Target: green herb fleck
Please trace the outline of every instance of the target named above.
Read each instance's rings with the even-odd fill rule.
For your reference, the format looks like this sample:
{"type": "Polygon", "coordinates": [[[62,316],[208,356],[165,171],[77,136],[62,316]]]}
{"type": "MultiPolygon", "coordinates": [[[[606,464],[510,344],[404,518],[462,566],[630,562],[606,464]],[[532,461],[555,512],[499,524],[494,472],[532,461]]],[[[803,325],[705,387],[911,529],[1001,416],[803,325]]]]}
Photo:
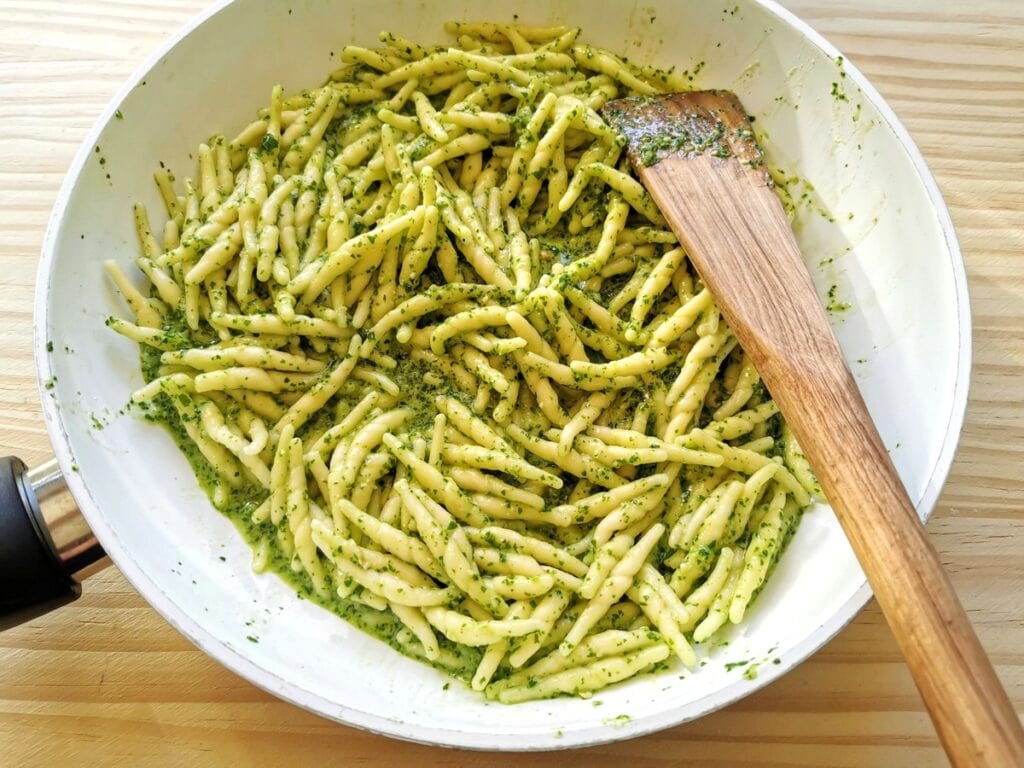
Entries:
{"type": "Polygon", "coordinates": [[[840,313],[850,309],[851,304],[840,300],[837,297],[838,286],[834,284],[828,289],[827,296],[826,310],[830,313],[840,313]]]}
{"type": "Polygon", "coordinates": [[[264,153],[270,153],[274,152],[278,149],[279,143],[276,137],[268,133],[263,136],[260,142],[260,151],[264,153]]]}

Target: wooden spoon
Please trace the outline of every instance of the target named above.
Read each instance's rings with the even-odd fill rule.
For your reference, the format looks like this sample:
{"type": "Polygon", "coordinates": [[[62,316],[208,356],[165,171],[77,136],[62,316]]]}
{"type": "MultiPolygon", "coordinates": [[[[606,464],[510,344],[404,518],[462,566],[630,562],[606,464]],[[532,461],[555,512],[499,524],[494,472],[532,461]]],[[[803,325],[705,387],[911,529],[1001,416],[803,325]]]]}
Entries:
{"type": "Polygon", "coordinates": [[[619,100],[604,105],[603,116],[627,138],[629,159],[719,305],[722,314],[771,393],[798,440],[857,555],[904,656],[949,757],[956,766],[1024,767],[1024,730],[947,577],[889,457],[848,368],[811,281],[783,208],[772,186],[745,112],[734,94],[716,91],[619,100]]]}

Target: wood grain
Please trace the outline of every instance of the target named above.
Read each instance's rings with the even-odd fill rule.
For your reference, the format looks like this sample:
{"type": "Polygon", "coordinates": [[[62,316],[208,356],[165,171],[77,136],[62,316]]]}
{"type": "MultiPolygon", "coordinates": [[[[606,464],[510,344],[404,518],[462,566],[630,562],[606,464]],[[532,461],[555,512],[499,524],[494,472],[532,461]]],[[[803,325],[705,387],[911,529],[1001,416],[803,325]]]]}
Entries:
{"type": "Polygon", "coordinates": [[[997,768],[1024,764],[1024,730],[931,545],[850,372],[811,279],[787,217],[762,165],[744,110],[732,93],[706,91],[609,102],[602,111],[627,138],[631,163],[687,253],[743,349],[757,369],[799,442],[853,547],[917,685],[948,756],[957,767],[997,768]],[[688,146],[672,149],[651,160],[640,150],[653,139],[671,142],[685,126],[688,146]],[[724,128],[724,137],[705,149],[708,140],[724,128]]]}
{"type": "MultiPolygon", "coordinates": [[[[309,764],[459,766],[524,765],[775,767],[780,766],[940,766],[948,764],[880,612],[872,605],[811,660],[769,687],[724,711],[648,738],[564,754],[510,757],[449,751],[396,742],[335,725],[273,699],[204,657],[151,610],[112,567],[91,576],[77,604],[0,635],[0,763],[23,766],[50,766],[77,763],[118,766],[299,765],[309,764]]],[[[786,0],[785,5],[838,45],[884,94],[919,144],[949,204],[967,261],[974,317],[975,366],[966,427],[952,475],[927,531],[1018,709],[1024,707],[1024,351],[1024,30],[1024,5],[1008,0],[906,0],[786,0]]],[[[32,305],[36,259],[59,183],[94,117],[131,71],[167,37],[205,4],[199,0],[0,0],[0,363],[0,450],[37,463],[49,454],[31,357],[32,305]]]]}

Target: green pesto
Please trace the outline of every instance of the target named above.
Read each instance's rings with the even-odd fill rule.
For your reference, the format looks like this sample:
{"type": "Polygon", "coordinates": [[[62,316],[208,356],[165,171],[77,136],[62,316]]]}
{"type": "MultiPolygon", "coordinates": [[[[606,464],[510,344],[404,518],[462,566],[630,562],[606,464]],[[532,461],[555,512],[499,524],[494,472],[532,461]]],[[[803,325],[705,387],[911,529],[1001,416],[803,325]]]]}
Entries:
{"type": "MultiPolygon", "coordinates": [[[[184,422],[199,418],[197,401],[181,393],[177,408],[165,394],[137,407],[148,421],[164,425],[189,461],[201,486],[252,548],[270,541],[267,565],[302,599],[309,599],[408,656],[468,681],[481,660],[483,651],[455,644],[438,634],[442,660],[430,663],[410,631],[389,611],[378,611],[352,599],[340,598],[330,582],[326,598],[316,592],[304,569],[292,568],[293,561],[274,540],[279,530],[269,521],[254,523],[251,515],[266,499],[267,491],[253,482],[225,492],[217,474],[185,433],[184,422]]],[[[610,302],[636,275],[649,275],[654,264],[672,244],[640,237],[639,243],[652,243],[651,251],[634,257],[633,271],[603,279],[597,292],[585,283],[571,284],[568,274],[549,283],[565,300],[553,311],[577,324],[580,338],[601,337],[601,346],[592,348],[591,363],[624,357],[645,341],[625,342],[628,325],[619,312],[611,314],[612,333],[598,332],[571,299],[584,295],[606,308],[610,302]]],[[[399,404],[413,413],[402,429],[430,440],[434,425],[436,396],[443,393],[469,406],[473,397],[457,389],[441,369],[410,358],[389,332],[378,338],[364,326],[362,339],[374,342],[377,352],[395,359],[398,367],[386,373],[400,388],[399,404]],[[424,383],[429,372],[443,381],[435,387],[424,383]]],[[[559,269],[588,258],[598,246],[610,196],[601,184],[589,184],[579,198],[587,212],[573,228],[568,215],[538,235],[530,254],[532,274],[557,275],[559,269]]],[[[720,119],[711,130],[697,137],[683,125],[667,136],[647,136],[640,152],[646,165],[674,151],[699,151],[729,158],[731,141],[753,142],[753,130],[744,127],[731,134],[720,119]]],[[[483,303],[511,304],[523,298],[515,291],[480,285],[472,287],[448,285],[435,260],[431,260],[422,273],[400,286],[407,295],[423,294],[436,296],[457,289],[464,298],[483,303]]],[[[324,136],[329,164],[351,142],[346,133],[366,130],[366,120],[375,120],[378,103],[342,108],[324,136]]],[[[156,343],[164,349],[205,348],[219,339],[208,325],[192,332],[180,310],[169,314],[156,343]]],[[[297,431],[301,438],[320,434],[363,398],[364,392],[358,386],[344,388],[297,431]]],[[[632,412],[659,388],[663,393],[679,375],[682,359],[650,376],[647,389],[630,392],[632,412]]],[[[536,142],[540,137],[529,130],[534,108],[526,101],[510,120],[515,146],[536,142]]],[[[726,395],[717,377],[710,388],[705,407],[694,418],[706,425],[726,395]]],[[[540,537],[565,544],[577,543],[578,530],[533,524],[540,537]]],[[[630,628],[634,614],[612,607],[596,628],[630,628]]],[[[142,345],[142,365],[147,382],[153,380],[160,366],[160,351],[142,345]]],[[[568,482],[561,489],[542,492],[545,508],[567,502],[574,486],[568,482]]],[[[409,160],[418,160],[439,149],[437,143],[422,135],[410,150],[409,160]]],[[[364,188],[344,190],[345,195],[369,205],[377,194],[377,181],[364,188]]],[[[617,463],[634,466],[630,477],[638,479],[654,474],[656,465],[640,465],[636,454],[617,463]]],[[[717,542],[693,553],[709,570],[721,549],[717,542]]],[[[585,476],[600,483],[613,471],[597,462],[588,462],[585,476]]],[[[266,135],[256,144],[258,153],[272,155],[280,150],[278,137],[266,135]]],[[[711,468],[693,467],[686,469],[688,483],[683,491],[684,499],[690,496],[689,484],[712,473],[711,468]]],[[[303,178],[293,198],[309,190],[323,198],[325,181],[310,182],[303,178]]],[[[414,320],[420,328],[439,324],[449,315],[439,310],[414,320]]],[[[490,543],[503,561],[516,548],[494,538],[490,543]]],[[[667,309],[661,297],[645,306],[649,320],[667,309]]],[[[672,553],[665,542],[659,542],[653,560],[660,565],[672,553]]],[[[440,192],[436,201],[439,210],[457,205],[455,198],[440,192]]],[[[574,86],[576,95],[587,96],[594,85],[590,79],[574,86]]],[[[363,233],[367,225],[358,216],[350,223],[352,236],[363,233]]],[[[185,243],[202,250],[213,243],[191,235],[185,243]]],[[[638,234],[651,229],[634,215],[629,227],[638,234]]],[[[457,280],[473,281],[476,277],[463,262],[457,280]]],[[[252,288],[260,300],[269,298],[267,287],[258,281],[252,288]]],[[[778,438],[779,418],[768,420],[769,435],[778,438]]],[[[247,316],[237,330],[259,334],[247,316]]],[[[581,610],[577,604],[563,615],[562,620],[575,620],[581,610]]],[[[550,327],[540,333],[551,346],[558,346],[550,327]]],[[[551,443],[549,437],[533,426],[528,434],[551,443]]],[[[593,375],[573,373],[577,383],[590,382],[593,375]]],[[[430,98],[436,109],[444,106],[441,93],[430,98]]],[[[410,102],[397,111],[407,117],[414,112],[410,102]]],[[[338,357],[328,361],[321,379],[336,365],[338,357]]],[[[760,401],[766,394],[758,383],[753,399],[760,401]]],[[[237,406],[228,403],[225,415],[232,420],[237,406]]],[[[593,555],[597,545],[591,540],[583,556],[593,555]]],[[[361,68],[353,67],[346,76],[352,82],[361,68]]],[[[308,351],[309,338],[299,338],[298,345],[308,351]]],[[[499,680],[509,671],[504,665],[495,674],[499,680]]],[[[618,725],[630,718],[622,714],[611,722],[618,725]]],[[[650,671],[665,669],[668,662],[658,662],[650,671]]],[[[660,635],[651,631],[649,640],[660,643],[660,635]]],[[[504,474],[521,484],[513,472],[505,468],[504,474]]],[[[542,167],[536,174],[541,179],[551,169],[542,167]]],[[[689,78],[693,79],[704,64],[698,63],[689,78]]],[[[260,642],[258,635],[245,636],[252,643],[260,642]]],[[[321,253],[312,257],[323,262],[328,255],[321,253]]],[[[749,546],[749,533],[738,542],[749,546]]],[[[786,529],[782,548],[792,532],[786,529]]]]}
{"type": "Polygon", "coordinates": [[[845,312],[851,308],[851,303],[839,300],[837,297],[838,286],[834,284],[828,289],[827,296],[826,310],[830,313],[835,314],[845,312]]]}
{"type": "MultiPolygon", "coordinates": [[[[321,606],[410,658],[421,661],[468,683],[481,659],[483,650],[457,645],[440,634],[437,638],[442,652],[438,661],[430,661],[424,656],[422,646],[405,631],[402,624],[390,611],[382,612],[352,600],[338,597],[332,589],[326,599],[316,593],[307,573],[291,569],[291,560],[277,547],[271,547],[267,570],[273,572],[295,591],[297,596],[321,606]]],[[[188,460],[200,485],[214,504],[214,491],[219,485],[218,475],[187,436],[178,414],[167,395],[162,394],[150,402],[136,406],[146,420],[164,427],[188,460]]],[[[225,495],[227,500],[216,508],[233,523],[248,545],[254,547],[275,533],[272,522],[254,523],[251,515],[267,496],[266,491],[253,483],[247,483],[225,495]]],[[[422,374],[427,370],[409,359],[395,380],[412,396],[406,404],[417,410],[416,423],[428,430],[435,412],[422,384],[422,374]]],[[[140,344],[141,367],[146,381],[153,381],[160,364],[160,351],[140,344]]],[[[164,329],[166,333],[182,332],[176,325],[184,318],[173,318],[164,329]]]]}
{"type": "Polygon", "coordinates": [[[691,157],[706,154],[720,158],[728,158],[734,155],[734,146],[753,145],[753,155],[747,164],[755,168],[763,166],[763,151],[755,142],[754,134],[747,122],[731,130],[718,115],[710,112],[705,115],[687,111],[674,111],[667,107],[665,96],[637,97],[608,103],[601,111],[604,118],[631,144],[631,158],[645,167],[649,167],[672,155],[691,157]],[[621,102],[628,102],[629,106],[624,106],[621,102]]]}
{"type": "Polygon", "coordinates": [[[614,727],[620,727],[630,723],[634,718],[630,715],[624,713],[611,718],[604,719],[602,722],[606,725],[614,727]]]}
{"type": "Polygon", "coordinates": [[[262,153],[272,153],[277,151],[279,144],[277,138],[270,134],[265,134],[259,144],[259,148],[262,153]]]}

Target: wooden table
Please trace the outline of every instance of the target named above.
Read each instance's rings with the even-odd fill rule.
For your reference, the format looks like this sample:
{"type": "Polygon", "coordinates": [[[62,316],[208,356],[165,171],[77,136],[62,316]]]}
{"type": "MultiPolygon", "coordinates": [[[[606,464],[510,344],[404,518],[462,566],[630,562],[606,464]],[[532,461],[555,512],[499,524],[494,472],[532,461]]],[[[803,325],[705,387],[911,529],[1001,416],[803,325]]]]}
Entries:
{"type": "MultiPolygon", "coordinates": [[[[512,756],[452,752],[393,741],[336,725],[274,699],[223,668],[190,645],[144,602],[113,566],[87,579],[84,597],[68,608],[0,634],[0,763],[13,766],[70,764],[167,766],[287,764],[466,766],[516,765],[659,766],[930,766],[947,764],[880,612],[872,605],[810,661],[756,695],[711,716],[643,739],[570,753],[512,756]]],[[[928,530],[1018,709],[1024,708],[1024,191],[1024,4],[1013,0],[907,0],[896,10],[890,0],[786,0],[785,4],[839,46],[873,81],[906,124],[926,156],[951,209],[967,262],[974,312],[974,370],[967,422],[953,472],[928,530]]],[[[17,454],[32,465],[50,453],[41,415],[31,348],[35,269],[47,219],[63,175],[96,115],[130,72],[204,4],[201,0],[0,0],[0,455],[17,454]]]]}

